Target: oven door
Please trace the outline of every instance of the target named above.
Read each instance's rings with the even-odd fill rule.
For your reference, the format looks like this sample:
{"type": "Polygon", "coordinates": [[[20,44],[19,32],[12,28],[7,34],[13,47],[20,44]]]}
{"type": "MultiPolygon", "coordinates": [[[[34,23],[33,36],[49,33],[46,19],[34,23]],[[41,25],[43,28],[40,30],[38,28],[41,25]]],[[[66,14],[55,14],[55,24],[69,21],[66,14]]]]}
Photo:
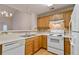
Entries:
{"type": "Polygon", "coordinates": [[[62,37],[53,37],[55,36],[52,37],[48,36],[48,47],[50,47],[61,50],[64,50],[64,38],[62,37]]]}

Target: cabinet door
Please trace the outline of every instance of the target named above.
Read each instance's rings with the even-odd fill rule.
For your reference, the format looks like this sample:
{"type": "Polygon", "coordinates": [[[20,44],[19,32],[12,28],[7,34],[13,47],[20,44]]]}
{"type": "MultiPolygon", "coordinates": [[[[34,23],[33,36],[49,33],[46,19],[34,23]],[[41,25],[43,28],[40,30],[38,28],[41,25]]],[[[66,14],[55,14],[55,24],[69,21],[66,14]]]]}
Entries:
{"type": "Polygon", "coordinates": [[[46,16],[38,18],[37,23],[37,27],[39,28],[43,28],[48,29],[49,28],[49,24],[50,16],[46,16]]]}
{"type": "Polygon", "coordinates": [[[2,55],[2,45],[0,45],[0,55],[2,55]]]}
{"type": "Polygon", "coordinates": [[[71,50],[70,46],[71,48],[69,38],[65,38],[64,43],[64,54],[66,55],[70,55],[71,54],[71,50]]]}
{"type": "Polygon", "coordinates": [[[26,39],[25,48],[25,53],[26,55],[30,55],[33,54],[33,40],[31,39],[26,39]]]}
{"type": "Polygon", "coordinates": [[[42,36],[38,36],[39,42],[39,49],[42,48],[42,36]]]}
{"type": "Polygon", "coordinates": [[[42,44],[43,42],[43,48],[47,49],[47,36],[43,35],[42,44]]]}
{"type": "Polygon", "coordinates": [[[67,11],[69,12],[65,12],[64,15],[64,21],[65,29],[68,30],[69,28],[69,24],[71,17],[72,11],[67,11]]]}
{"type": "Polygon", "coordinates": [[[34,37],[33,40],[34,38],[34,52],[38,51],[39,49],[39,42],[38,37],[34,37]]]}

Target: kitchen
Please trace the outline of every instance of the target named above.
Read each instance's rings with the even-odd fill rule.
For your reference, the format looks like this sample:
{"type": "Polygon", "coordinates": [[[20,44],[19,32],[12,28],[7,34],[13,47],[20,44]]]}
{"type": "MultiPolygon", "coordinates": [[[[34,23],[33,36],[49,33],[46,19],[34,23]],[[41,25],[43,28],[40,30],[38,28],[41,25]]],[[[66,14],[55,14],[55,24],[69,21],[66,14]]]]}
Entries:
{"type": "MultiPolygon", "coordinates": [[[[1,4],[0,7],[0,55],[66,55],[79,54],[78,52],[77,54],[78,50],[78,46],[76,47],[74,46],[73,48],[73,45],[72,40],[74,43],[74,39],[73,41],[74,35],[73,37],[73,38],[71,37],[71,30],[75,31],[74,26],[77,29],[78,29],[78,26],[73,25],[71,25],[75,23],[75,20],[72,20],[75,19],[79,19],[78,18],[78,16],[76,16],[74,17],[74,14],[78,15],[76,11],[76,14],[75,11],[76,9],[78,12],[77,8],[79,5],[69,4],[54,4],[50,6],[48,6],[40,4],[1,4]],[[71,24],[71,19],[72,21],[72,22],[71,24]],[[76,17],[77,17],[77,18],[74,18],[76,17]],[[75,50],[76,48],[76,52],[75,50]]],[[[79,23],[75,24],[78,25],[78,24],[79,23]]],[[[72,32],[73,36],[74,34],[72,32]]],[[[79,42],[75,43],[78,44],[78,43],[79,42]]],[[[76,32],[75,34],[77,35],[76,32]]],[[[79,30],[75,30],[77,31],[79,30]]],[[[79,20],[76,20],[77,21],[79,20]]]]}

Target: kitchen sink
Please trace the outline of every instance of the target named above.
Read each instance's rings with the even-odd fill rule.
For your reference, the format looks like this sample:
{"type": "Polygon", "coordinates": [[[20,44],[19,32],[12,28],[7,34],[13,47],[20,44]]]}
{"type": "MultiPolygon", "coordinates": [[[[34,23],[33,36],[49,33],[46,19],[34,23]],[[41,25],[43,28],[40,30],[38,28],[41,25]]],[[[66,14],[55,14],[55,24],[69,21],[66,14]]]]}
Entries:
{"type": "Polygon", "coordinates": [[[28,37],[35,36],[35,34],[32,34],[28,35],[22,35],[19,37],[28,37]]]}

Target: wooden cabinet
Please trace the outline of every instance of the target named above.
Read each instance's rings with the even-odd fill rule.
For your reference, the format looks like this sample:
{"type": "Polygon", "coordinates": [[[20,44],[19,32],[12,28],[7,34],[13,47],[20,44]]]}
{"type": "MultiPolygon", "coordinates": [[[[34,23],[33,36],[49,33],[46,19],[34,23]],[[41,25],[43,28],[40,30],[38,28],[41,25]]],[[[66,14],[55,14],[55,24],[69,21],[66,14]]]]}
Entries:
{"type": "Polygon", "coordinates": [[[50,16],[43,16],[45,17],[41,17],[37,19],[37,28],[40,29],[45,29],[43,30],[49,29],[49,24],[50,16]]]}
{"type": "Polygon", "coordinates": [[[40,48],[44,48],[47,49],[47,36],[45,35],[40,35],[42,36],[31,37],[33,38],[26,39],[25,46],[25,55],[29,55],[33,54],[39,50],[40,48]]]}
{"type": "Polygon", "coordinates": [[[0,45],[0,55],[2,55],[2,45],[0,45]]]}
{"type": "Polygon", "coordinates": [[[40,36],[38,36],[39,45],[39,49],[42,48],[42,35],[40,36]]]}
{"type": "Polygon", "coordinates": [[[43,35],[42,40],[42,47],[46,49],[47,49],[47,36],[45,35],[43,35]]]}
{"type": "Polygon", "coordinates": [[[64,38],[64,54],[66,55],[70,55],[71,53],[71,47],[70,43],[69,38],[64,38]]]}
{"type": "Polygon", "coordinates": [[[35,37],[33,38],[34,40],[34,52],[38,51],[39,49],[39,37],[35,37]]]}
{"type": "Polygon", "coordinates": [[[68,30],[69,28],[69,23],[71,18],[72,10],[68,11],[67,11],[59,13],[54,14],[50,16],[45,16],[38,18],[37,23],[37,28],[40,29],[45,29],[43,30],[49,29],[49,20],[54,20],[63,19],[64,21],[65,30],[68,30]]]}
{"type": "Polygon", "coordinates": [[[25,46],[25,55],[29,55],[33,54],[33,39],[31,37],[30,39],[26,39],[25,46]]]}
{"type": "Polygon", "coordinates": [[[38,51],[42,46],[42,36],[38,36],[34,37],[31,38],[27,39],[26,38],[25,47],[25,55],[30,55],[38,51]]]}
{"type": "Polygon", "coordinates": [[[49,16],[44,16],[37,19],[37,26],[38,30],[43,30],[44,31],[50,28],[49,25],[49,20],[55,20],[64,19],[64,14],[62,13],[58,13],[60,14],[56,14],[49,16]]]}
{"type": "Polygon", "coordinates": [[[69,28],[69,23],[71,19],[71,17],[72,11],[68,11],[64,13],[64,22],[65,30],[68,30],[69,28]]]}

